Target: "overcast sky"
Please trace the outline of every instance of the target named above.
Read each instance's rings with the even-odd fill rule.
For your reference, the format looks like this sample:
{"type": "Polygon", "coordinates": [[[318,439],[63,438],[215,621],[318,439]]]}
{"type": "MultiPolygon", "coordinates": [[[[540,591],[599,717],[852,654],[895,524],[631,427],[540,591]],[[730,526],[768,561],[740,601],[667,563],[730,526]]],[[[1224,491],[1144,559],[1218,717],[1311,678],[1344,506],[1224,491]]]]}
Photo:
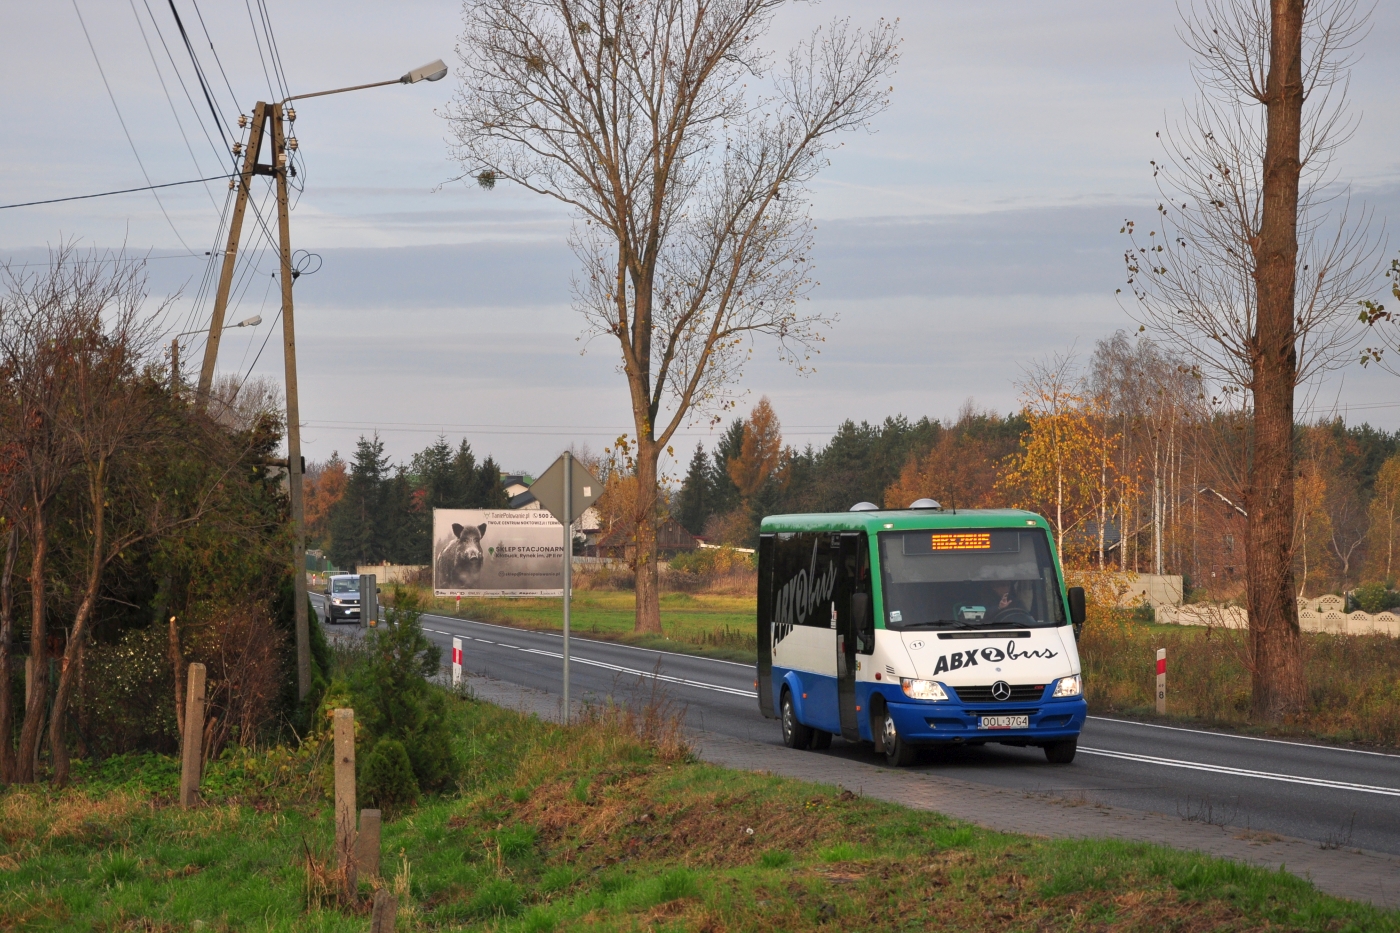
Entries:
{"type": "MultiPolygon", "coordinates": [[[[816,184],[818,311],[837,315],[813,376],[797,377],[761,342],[743,380],[753,399],[769,395],[791,444],[822,443],[841,420],[953,415],[965,398],[1002,412],[1016,407],[1020,367],[1053,352],[1087,352],[1116,328],[1137,329],[1114,295],[1122,279],[1123,219],[1149,219],[1155,202],[1149,160],[1160,156],[1156,136],[1193,93],[1174,2],[855,2],[795,4],[779,16],[768,45],[782,49],[834,16],[899,18],[904,44],[892,105],[869,134],[851,134],[816,184]]],[[[297,104],[303,190],[291,219],[294,246],[320,254],[322,266],[296,284],[303,444],[310,460],[351,451],[357,436],[377,429],[396,459],[421,448],[441,431],[516,469],[539,471],[570,441],[600,448],[631,427],[616,348],[598,339],[581,356],[580,319],[569,305],[568,216],[541,199],[501,185],[491,192],[454,182],[442,114],[456,77],[437,83],[374,89],[297,104]]],[[[0,18],[0,188],[0,205],[218,175],[228,164],[167,4],[137,0],[8,4],[0,18]]],[[[0,256],[40,263],[48,245],[76,237],[82,245],[149,253],[154,293],[183,292],[170,318],[170,332],[197,327],[209,304],[196,302],[228,190],[216,182],[146,193],[0,211],[0,256]]],[[[291,93],[390,79],[432,58],[452,59],[462,20],[457,2],[266,1],[291,93]]],[[[1379,4],[1350,88],[1360,128],[1337,162],[1340,175],[1382,220],[1400,215],[1400,125],[1392,117],[1400,73],[1400,4],[1379,4]]],[[[257,3],[174,0],[227,119],[274,95],[249,13],[257,3]]],[[[261,313],[263,324],[224,335],[221,369],[282,378],[273,259],[264,254],[242,279],[230,322],[261,313]]],[[[1308,390],[1305,405],[1400,430],[1400,379],[1353,365],[1308,390]]],[[[678,450],[714,436],[699,426],[680,439],[678,450]]]]}

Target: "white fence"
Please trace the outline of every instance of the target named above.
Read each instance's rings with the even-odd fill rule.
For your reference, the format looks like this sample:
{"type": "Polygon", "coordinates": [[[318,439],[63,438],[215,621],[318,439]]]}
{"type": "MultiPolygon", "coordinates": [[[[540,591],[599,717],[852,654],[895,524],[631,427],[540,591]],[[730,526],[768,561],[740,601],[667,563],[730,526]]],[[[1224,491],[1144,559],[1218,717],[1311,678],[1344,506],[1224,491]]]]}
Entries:
{"type": "MultiPolygon", "coordinates": [[[[1307,632],[1358,635],[1383,634],[1400,638],[1400,614],[1388,611],[1374,614],[1358,611],[1346,613],[1344,600],[1337,596],[1328,596],[1318,599],[1298,599],[1300,629],[1307,632]]],[[[1245,608],[1196,605],[1189,605],[1178,608],[1157,608],[1157,617],[1160,622],[1188,625],[1214,625],[1231,628],[1248,628],[1248,617],[1245,608]]]]}

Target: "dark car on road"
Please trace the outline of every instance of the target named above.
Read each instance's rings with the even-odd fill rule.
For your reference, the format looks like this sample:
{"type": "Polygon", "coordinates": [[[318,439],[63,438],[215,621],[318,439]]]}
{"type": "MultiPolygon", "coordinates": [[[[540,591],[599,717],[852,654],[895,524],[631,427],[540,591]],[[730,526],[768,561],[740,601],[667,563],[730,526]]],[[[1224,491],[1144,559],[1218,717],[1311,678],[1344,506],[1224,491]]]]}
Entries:
{"type": "Polygon", "coordinates": [[[358,623],[360,619],[360,575],[344,574],[329,577],[326,587],[326,619],[328,623],[337,623],[343,621],[352,621],[358,623]]]}

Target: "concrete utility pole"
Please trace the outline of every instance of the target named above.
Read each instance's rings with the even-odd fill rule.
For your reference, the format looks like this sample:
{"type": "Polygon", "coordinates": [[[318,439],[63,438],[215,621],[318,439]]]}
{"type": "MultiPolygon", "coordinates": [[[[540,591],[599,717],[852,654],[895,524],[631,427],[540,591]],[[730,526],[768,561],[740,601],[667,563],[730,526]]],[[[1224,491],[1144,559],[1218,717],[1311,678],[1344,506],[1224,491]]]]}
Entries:
{"type": "Polygon", "coordinates": [[[279,103],[260,102],[255,106],[242,170],[236,182],[237,193],[211,319],[198,386],[197,405],[201,409],[207,406],[236,263],[236,257],[253,174],[275,177],[277,195],[279,251],[287,412],[287,462],[291,516],[293,527],[293,558],[298,695],[304,699],[311,686],[310,642],[306,578],[304,510],[293,298],[293,273],[287,181],[289,165],[288,149],[283,120],[295,121],[295,109],[283,109],[289,101],[399,83],[406,84],[440,80],[448,71],[441,59],[404,74],[400,79],[289,97],[279,103]],[[258,162],[269,122],[271,126],[271,162],[258,162]]]}

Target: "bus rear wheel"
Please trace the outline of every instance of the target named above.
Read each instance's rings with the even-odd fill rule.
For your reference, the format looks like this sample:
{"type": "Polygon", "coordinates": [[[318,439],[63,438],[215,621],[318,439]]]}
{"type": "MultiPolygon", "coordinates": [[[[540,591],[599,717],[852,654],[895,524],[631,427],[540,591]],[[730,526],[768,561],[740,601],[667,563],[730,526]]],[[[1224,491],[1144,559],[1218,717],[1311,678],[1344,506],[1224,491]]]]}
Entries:
{"type": "Polygon", "coordinates": [[[913,764],[916,760],[917,750],[903,739],[899,734],[891,713],[886,709],[881,727],[882,731],[881,738],[887,762],[894,767],[906,767],[913,764]]]}
{"type": "Polygon", "coordinates": [[[787,747],[795,749],[807,749],[811,743],[813,730],[799,721],[796,715],[792,696],[790,690],[784,689],[781,698],[781,710],[780,714],[784,743],[787,747]]]}
{"type": "Polygon", "coordinates": [[[1049,764],[1069,764],[1073,762],[1077,751],[1077,739],[1072,738],[1044,745],[1044,751],[1049,764]]]}

